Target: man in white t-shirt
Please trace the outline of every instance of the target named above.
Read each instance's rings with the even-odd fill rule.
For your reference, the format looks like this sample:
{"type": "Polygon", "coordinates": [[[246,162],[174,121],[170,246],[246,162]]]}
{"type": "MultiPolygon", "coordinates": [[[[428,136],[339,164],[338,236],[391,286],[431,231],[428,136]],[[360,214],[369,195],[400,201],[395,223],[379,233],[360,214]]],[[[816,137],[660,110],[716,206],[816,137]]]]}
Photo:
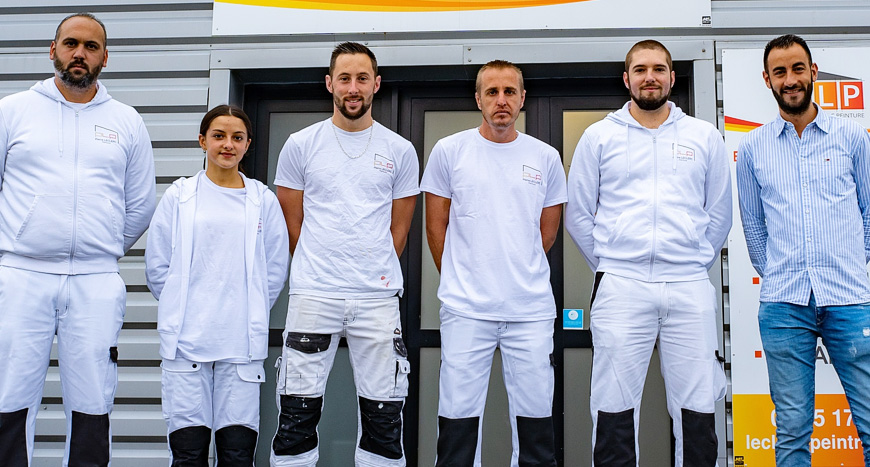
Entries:
{"type": "Polygon", "coordinates": [[[555,242],[566,191],[565,175],[558,152],[550,146],[514,129],[525,97],[521,70],[510,62],[495,60],[484,65],[477,74],[475,98],[484,118],[480,126],[442,139],[434,146],[420,186],[425,193],[428,243],[441,276],[438,294],[441,303],[441,354],[437,466],[481,466],[480,432],[494,349],[501,349],[512,431],[512,465],[556,466],[552,414],[554,379],[552,360],[555,308],[546,253],[555,242]]]}
{"type": "Polygon", "coordinates": [[[372,100],[380,85],[375,55],[365,46],[348,41],[337,46],[332,53],[326,86],[334,98],[334,116],[290,135],[280,154],[275,183],[288,228],[292,258],[290,273],[290,297],[277,385],[280,414],[278,428],[272,444],[271,465],[276,466],[315,466],[318,459],[317,425],[320,419],[326,383],[341,336],[347,340],[359,402],[359,437],[354,458],[357,466],[404,466],[401,411],[407,393],[410,368],[402,335],[398,299],[404,289],[399,257],[405,246],[418,192],[418,157],[411,143],[371,119],[372,100]]]}

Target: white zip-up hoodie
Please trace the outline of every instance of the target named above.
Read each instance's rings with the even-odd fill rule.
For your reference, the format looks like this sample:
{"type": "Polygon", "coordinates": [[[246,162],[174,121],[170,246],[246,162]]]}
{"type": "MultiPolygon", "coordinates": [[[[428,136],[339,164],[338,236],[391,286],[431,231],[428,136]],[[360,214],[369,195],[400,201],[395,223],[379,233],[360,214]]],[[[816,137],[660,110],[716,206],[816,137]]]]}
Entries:
{"type": "MultiPolygon", "coordinates": [[[[178,179],[167,190],[161,200],[150,226],[146,250],[146,281],[152,293],[158,300],[158,329],[161,341],[160,354],[164,359],[175,360],[178,341],[187,308],[190,274],[202,274],[202,271],[191,271],[194,225],[199,178],[207,176],[201,170],[196,176],[178,179]]],[[[242,176],[246,188],[244,254],[246,270],[247,312],[249,352],[247,357],[249,361],[267,359],[269,323],[269,313],[286,281],[289,262],[289,239],[286,224],[276,196],[261,182],[242,176]]]]}
{"type": "Polygon", "coordinates": [[[0,257],[0,265],[53,274],[77,274],[118,272],[118,261],[147,228],[156,204],[154,164],[150,139],[141,117],[133,108],[113,100],[103,84],[98,82],[97,93],[89,103],[77,104],[66,101],[52,78],[37,83],[29,90],[5,97],[0,102],[0,257]]]}
{"type": "Polygon", "coordinates": [[[712,124],[685,115],[679,107],[668,101],[670,115],[658,129],[648,129],[639,124],[629,113],[630,102],[618,111],[612,113],[586,130],[577,146],[568,176],[568,199],[565,222],[567,229],[592,269],[648,282],[667,282],[705,279],[727,237],[732,221],[732,203],[730,170],[722,136],[712,124]]]}

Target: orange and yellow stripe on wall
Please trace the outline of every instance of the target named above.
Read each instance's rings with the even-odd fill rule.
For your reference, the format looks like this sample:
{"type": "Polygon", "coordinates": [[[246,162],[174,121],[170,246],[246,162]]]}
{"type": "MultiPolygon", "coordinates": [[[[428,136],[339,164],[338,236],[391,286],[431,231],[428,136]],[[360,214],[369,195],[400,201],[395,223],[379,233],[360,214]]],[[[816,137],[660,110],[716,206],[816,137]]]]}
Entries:
{"type": "Polygon", "coordinates": [[[586,2],[591,0],[367,0],[232,0],[214,0],[220,3],[266,7],[319,10],[354,11],[377,12],[440,12],[518,8],[557,5],[586,2]]]}

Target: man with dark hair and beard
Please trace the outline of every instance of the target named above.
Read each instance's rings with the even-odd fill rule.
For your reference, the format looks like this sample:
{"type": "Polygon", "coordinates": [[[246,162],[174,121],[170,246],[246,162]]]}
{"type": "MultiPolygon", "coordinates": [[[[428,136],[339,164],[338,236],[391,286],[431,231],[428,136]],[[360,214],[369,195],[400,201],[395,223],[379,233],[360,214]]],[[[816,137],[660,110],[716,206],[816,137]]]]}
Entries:
{"type": "Polygon", "coordinates": [[[770,391],[776,413],[776,465],[811,465],[809,444],[813,430],[815,391],[815,365],[818,337],[823,341],[843,387],[863,446],[865,465],[870,466],[870,400],[865,396],[870,383],[870,283],[866,268],[870,255],[870,138],[865,128],[855,122],[829,115],[811,101],[818,69],[803,38],[788,34],[771,40],[764,49],[763,76],[780,109],[775,120],[754,130],[740,141],[736,169],[740,211],[750,258],[758,274],[762,277],[758,315],[760,335],[768,369],[770,391]]]}
{"type": "Polygon", "coordinates": [[[592,294],[591,327],[594,347],[590,406],[593,423],[593,458],[595,467],[641,465],[637,451],[640,403],[652,348],[658,346],[675,440],[675,466],[714,467],[718,454],[714,417],[715,402],[724,396],[726,388],[724,372],[717,358],[716,293],[707,275],[725,241],[731,225],[731,196],[730,173],[723,138],[712,124],[685,115],[674,103],[668,101],[675,77],[668,50],[658,41],[646,40],[635,44],[627,54],[623,81],[632,98],[623,108],[589,127],[578,142],[569,173],[565,225],[596,276],[592,294]]]}
{"type": "Polygon", "coordinates": [[[325,83],[334,100],[333,116],[291,135],[280,152],[275,182],[289,233],[292,258],[290,270],[290,292],[277,385],[280,415],[277,432],[272,442],[271,465],[276,466],[315,466],[319,457],[317,432],[326,384],[341,336],[347,341],[359,402],[359,438],[355,453],[356,466],[405,466],[402,442],[402,410],[408,387],[409,364],[402,334],[398,298],[403,293],[403,278],[399,258],[404,250],[419,191],[417,154],[412,144],[371,118],[372,101],[381,84],[374,53],[362,44],[346,42],[334,49],[325,83]]]}
{"type": "Polygon", "coordinates": [[[110,460],[110,420],[117,379],[117,343],[125,310],[126,288],[119,274],[118,259],[128,251],[147,228],[155,207],[155,178],[151,143],[141,116],[132,108],[113,100],[97,77],[108,59],[105,27],[90,13],[70,15],[60,23],[48,54],[55,66],[55,76],[0,101],[0,459],[3,466],[27,466],[33,455],[34,430],[53,340],[57,336],[57,353],[67,425],[64,464],[106,466],[110,460]]]}

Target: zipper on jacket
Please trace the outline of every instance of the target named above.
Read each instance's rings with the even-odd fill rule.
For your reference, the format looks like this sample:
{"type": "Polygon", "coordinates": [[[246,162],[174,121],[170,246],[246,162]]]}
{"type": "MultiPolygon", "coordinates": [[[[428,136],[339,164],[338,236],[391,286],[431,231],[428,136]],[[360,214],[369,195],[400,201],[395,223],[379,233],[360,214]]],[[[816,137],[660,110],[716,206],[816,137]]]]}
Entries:
{"type": "Polygon", "coordinates": [[[653,278],[653,268],[656,256],[656,242],[657,220],[657,197],[658,191],[657,187],[658,177],[657,162],[658,164],[657,149],[657,138],[654,132],[652,136],[653,150],[653,209],[652,240],[650,258],[648,282],[652,282],[653,278]]]}
{"type": "Polygon", "coordinates": [[[74,151],[73,182],[73,202],[72,237],[70,249],[69,266],[69,274],[74,275],[74,257],[76,252],[77,222],[78,192],[78,167],[79,145],[79,111],[75,110],[75,125],[74,132],[75,136],[74,141],[75,146],[74,151]]]}

